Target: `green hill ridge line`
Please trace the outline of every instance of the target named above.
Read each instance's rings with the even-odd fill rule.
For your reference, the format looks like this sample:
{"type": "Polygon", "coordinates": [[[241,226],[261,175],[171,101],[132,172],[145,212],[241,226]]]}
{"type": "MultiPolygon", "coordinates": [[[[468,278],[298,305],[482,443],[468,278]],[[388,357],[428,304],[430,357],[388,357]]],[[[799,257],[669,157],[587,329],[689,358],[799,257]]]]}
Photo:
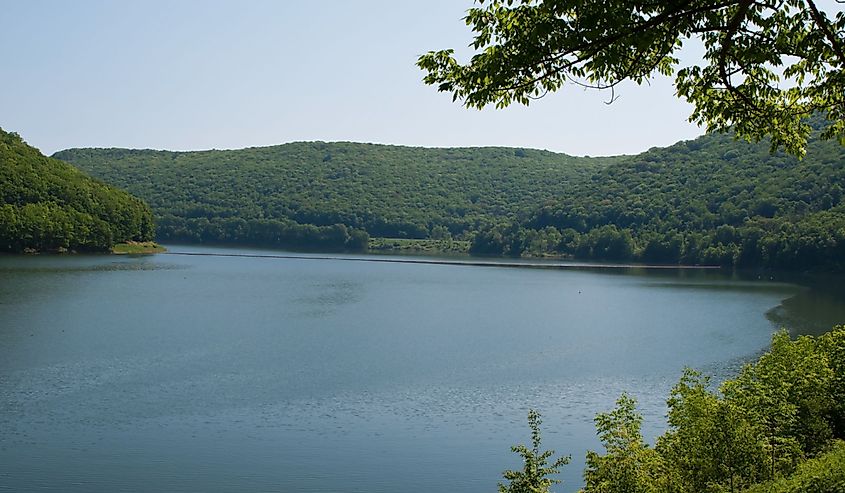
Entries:
{"type": "Polygon", "coordinates": [[[68,149],[54,155],[105,181],[124,188],[148,201],[156,214],[159,240],[295,247],[304,249],[361,251],[367,247],[366,237],[439,240],[438,246],[459,239],[474,255],[557,256],[588,260],[841,270],[845,256],[845,151],[838,143],[811,138],[805,160],[769,153],[768,143],[750,144],[720,133],[631,156],[588,158],[530,149],[492,147],[474,148],[426,148],[340,142],[302,142],[244,149],[181,152],[119,149],[68,149]]]}
{"type": "Polygon", "coordinates": [[[19,135],[0,129],[0,252],[80,251],[109,252],[116,243],[131,241],[142,242],[152,240],[154,232],[153,216],[149,207],[140,199],[91,177],[67,163],[44,156],[41,152],[25,143],[19,135]]]}
{"type": "Polygon", "coordinates": [[[122,186],[148,201],[156,213],[159,239],[283,246],[293,240],[264,234],[260,229],[276,222],[291,228],[301,224],[329,228],[337,224],[378,237],[403,238],[444,238],[469,239],[483,224],[528,214],[542,202],[565,192],[573,180],[584,179],[619,158],[579,158],[543,151],[503,148],[434,149],[351,143],[300,142],[276,146],[229,151],[180,152],[115,149],[70,149],[54,155],[110,183],[122,186]]]}

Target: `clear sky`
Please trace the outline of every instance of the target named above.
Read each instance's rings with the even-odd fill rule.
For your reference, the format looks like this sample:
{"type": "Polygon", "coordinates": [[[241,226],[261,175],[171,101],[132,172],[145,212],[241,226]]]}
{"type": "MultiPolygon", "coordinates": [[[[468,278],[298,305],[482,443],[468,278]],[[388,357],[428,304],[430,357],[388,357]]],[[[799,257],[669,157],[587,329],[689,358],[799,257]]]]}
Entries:
{"type": "Polygon", "coordinates": [[[575,155],[605,155],[633,153],[695,137],[703,131],[686,121],[691,107],[675,97],[669,80],[656,80],[649,86],[623,86],[618,101],[606,106],[608,95],[569,87],[525,107],[516,106],[503,110],[469,110],[421,82],[423,74],[414,64],[419,55],[429,50],[453,47],[464,53],[472,35],[461,19],[472,0],[380,0],[170,1],[1,0],[3,23],[0,40],[4,54],[0,77],[0,128],[20,133],[30,143],[48,154],[69,147],[121,147],[183,150],[237,148],[311,140],[369,142],[419,146],[506,146],[547,149],[575,155]]]}

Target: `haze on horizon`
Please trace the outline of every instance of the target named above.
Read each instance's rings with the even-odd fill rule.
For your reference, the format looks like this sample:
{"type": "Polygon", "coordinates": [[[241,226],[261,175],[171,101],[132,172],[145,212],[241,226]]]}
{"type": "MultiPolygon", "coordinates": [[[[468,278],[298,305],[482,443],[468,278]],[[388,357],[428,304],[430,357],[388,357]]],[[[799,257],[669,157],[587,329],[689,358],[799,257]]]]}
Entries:
{"type": "Polygon", "coordinates": [[[351,2],[324,0],[302,3],[256,1],[245,4],[229,1],[153,1],[131,4],[91,0],[76,2],[37,0],[4,5],[7,22],[0,34],[0,42],[10,51],[0,83],[0,127],[17,133],[47,154],[70,147],[119,147],[179,150],[220,149],[265,146],[295,141],[348,141],[431,147],[507,146],[545,149],[575,155],[611,155],[636,153],[700,135],[704,131],[686,121],[691,107],[675,97],[670,79],[657,79],[649,86],[626,85],[618,90],[619,100],[607,106],[608,94],[567,87],[528,106],[503,109],[469,110],[421,82],[423,74],[414,64],[418,56],[428,50],[468,46],[472,36],[462,19],[472,0],[431,0],[424,4],[378,0],[351,2]]]}

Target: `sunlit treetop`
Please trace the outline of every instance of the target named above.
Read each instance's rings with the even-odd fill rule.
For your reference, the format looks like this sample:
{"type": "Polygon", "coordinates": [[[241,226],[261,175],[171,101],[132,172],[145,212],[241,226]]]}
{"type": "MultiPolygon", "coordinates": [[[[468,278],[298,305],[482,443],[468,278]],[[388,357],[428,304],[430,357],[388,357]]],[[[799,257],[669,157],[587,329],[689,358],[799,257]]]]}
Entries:
{"type": "Polygon", "coordinates": [[[466,22],[474,34],[474,54],[467,64],[456,60],[452,49],[428,52],[416,62],[427,73],[424,80],[469,107],[481,108],[491,104],[500,109],[514,102],[524,104],[571,84],[610,92],[609,101],[615,99],[614,87],[627,79],[640,84],[659,74],[674,77],[677,93],[695,107],[689,120],[716,132],[731,129],[740,137],[754,142],[770,136],[773,150],[780,148],[802,157],[811,130],[805,119],[817,112],[828,117],[820,137],[845,141],[845,18],[838,0],[833,8],[820,8],[813,0],[700,0],[667,2],[618,0],[477,0],[479,5],[467,11],[466,22]],[[698,39],[705,51],[700,63],[682,67],[677,55],[683,45],[698,39]]]}

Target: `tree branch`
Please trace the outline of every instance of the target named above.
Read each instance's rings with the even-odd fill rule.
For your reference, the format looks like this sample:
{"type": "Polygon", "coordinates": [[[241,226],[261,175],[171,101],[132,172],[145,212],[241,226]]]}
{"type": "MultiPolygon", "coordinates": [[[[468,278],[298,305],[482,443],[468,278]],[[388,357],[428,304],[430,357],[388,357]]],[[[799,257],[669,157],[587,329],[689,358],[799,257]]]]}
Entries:
{"type": "Polygon", "coordinates": [[[733,46],[734,36],[739,29],[748,12],[753,0],[741,0],[738,4],[738,8],[728,23],[721,46],[717,62],[720,78],[728,91],[732,94],[740,99],[751,109],[756,109],[757,105],[745,94],[732,84],[727,70],[728,58],[728,54],[733,46]]]}
{"type": "Polygon", "coordinates": [[[824,34],[827,39],[830,43],[832,49],[840,60],[840,65],[845,67],[845,49],[843,51],[842,40],[837,38],[835,34],[831,30],[830,26],[816,6],[814,0],[807,0],[811,15],[814,21],[824,34]]]}

